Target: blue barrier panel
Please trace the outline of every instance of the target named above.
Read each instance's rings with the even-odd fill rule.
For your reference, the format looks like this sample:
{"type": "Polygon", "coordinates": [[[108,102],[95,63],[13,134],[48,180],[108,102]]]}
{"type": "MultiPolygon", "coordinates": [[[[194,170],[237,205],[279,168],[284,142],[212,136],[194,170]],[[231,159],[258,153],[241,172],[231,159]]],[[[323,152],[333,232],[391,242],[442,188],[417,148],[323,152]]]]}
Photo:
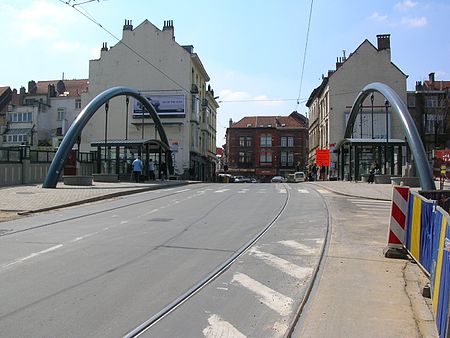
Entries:
{"type": "Polygon", "coordinates": [[[433,246],[432,253],[432,268],[430,272],[430,277],[431,287],[434,295],[434,291],[436,280],[437,267],[439,255],[439,249],[441,234],[442,223],[443,217],[442,213],[438,212],[435,214],[434,221],[434,227],[432,245],[433,246]]]}
{"type": "Polygon", "coordinates": [[[420,257],[419,261],[426,270],[431,274],[432,266],[432,255],[433,243],[434,223],[434,219],[435,201],[426,201],[422,200],[421,207],[421,215],[420,238],[420,257]]]}
{"type": "Polygon", "coordinates": [[[411,191],[410,196],[408,202],[408,209],[405,233],[405,246],[408,251],[410,251],[411,247],[411,232],[412,226],[413,212],[414,200],[415,196],[411,191]]]}
{"type": "Polygon", "coordinates": [[[446,333],[450,333],[450,332],[447,332],[450,328],[447,327],[448,323],[449,305],[450,281],[450,245],[449,241],[450,237],[450,227],[448,223],[448,217],[447,220],[444,224],[445,228],[445,238],[441,238],[441,243],[445,244],[439,249],[442,250],[442,266],[440,282],[438,301],[436,315],[436,321],[440,337],[447,337],[446,333]]]}

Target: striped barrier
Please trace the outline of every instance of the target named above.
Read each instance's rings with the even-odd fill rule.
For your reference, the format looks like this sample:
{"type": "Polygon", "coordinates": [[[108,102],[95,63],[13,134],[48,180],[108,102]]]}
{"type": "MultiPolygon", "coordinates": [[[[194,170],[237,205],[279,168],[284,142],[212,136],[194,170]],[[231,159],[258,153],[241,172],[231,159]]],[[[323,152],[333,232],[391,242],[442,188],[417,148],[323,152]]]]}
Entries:
{"type": "Polygon", "coordinates": [[[427,199],[415,192],[410,192],[409,196],[405,238],[404,246],[413,258],[429,273],[430,277],[433,306],[433,310],[440,338],[450,337],[449,317],[450,272],[450,216],[445,210],[437,206],[435,201],[427,199]]]}
{"type": "Polygon", "coordinates": [[[405,234],[406,221],[408,210],[409,187],[398,186],[394,186],[393,189],[391,212],[390,224],[388,236],[388,246],[393,247],[402,248],[404,244],[405,234]]]}

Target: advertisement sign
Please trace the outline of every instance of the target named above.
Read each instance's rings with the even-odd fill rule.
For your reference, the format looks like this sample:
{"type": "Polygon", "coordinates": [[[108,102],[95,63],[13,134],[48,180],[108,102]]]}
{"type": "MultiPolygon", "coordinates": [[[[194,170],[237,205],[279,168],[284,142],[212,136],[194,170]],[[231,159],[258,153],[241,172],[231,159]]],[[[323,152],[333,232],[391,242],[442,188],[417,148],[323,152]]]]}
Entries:
{"type": "Polygon", "coordinates": [[[328,149],[316,149],[316,165],[322,167],[329,167],[330,165],[330,150],[328,149]]]}
{"type": "MultiPolygon", "coordinates": [[[[185,95],[144,95],[154,107],[160,118],[161,117],[185,117],[185,95]]],[[[138,101],[134,99],[133,115],[133,119],[138,119],[143,117],[146,118],[150,118],[150,114],[145,110],[142,104],[138,101]]]]}

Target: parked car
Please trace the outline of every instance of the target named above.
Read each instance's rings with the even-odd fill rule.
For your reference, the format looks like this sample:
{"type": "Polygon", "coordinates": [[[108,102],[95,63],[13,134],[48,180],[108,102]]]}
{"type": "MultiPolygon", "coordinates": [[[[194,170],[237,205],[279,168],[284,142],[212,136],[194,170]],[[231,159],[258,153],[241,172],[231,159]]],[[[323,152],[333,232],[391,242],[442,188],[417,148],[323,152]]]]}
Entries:
{"type": "Polygon", "coordinates": [[[234,176],[234,183],[243,183],[244,177],[242,176],[234,176]]]}
{"type": "Polygon", "coordinates": [[[306,176],[304,172],[295,172],[294,175],[294,182],[304,182],[306,180],[306,176]]]}
{"type": "Polygon", "coordinates": [[[272,183],[283,183],[285,181],[284,177],[280,176],[274,176],[271,180],[272,183]]]}

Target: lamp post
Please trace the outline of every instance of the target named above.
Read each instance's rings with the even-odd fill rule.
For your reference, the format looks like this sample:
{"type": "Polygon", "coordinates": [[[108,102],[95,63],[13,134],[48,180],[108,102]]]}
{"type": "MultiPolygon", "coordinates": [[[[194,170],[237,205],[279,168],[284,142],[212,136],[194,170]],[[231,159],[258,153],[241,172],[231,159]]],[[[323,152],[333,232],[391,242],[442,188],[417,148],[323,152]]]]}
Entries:
{"type": "Polygon", "coordinates": [[[374,103],[374,94],[372,93],[370,98],[371,102],[371,134],[373,140],[374,138],[374,109],[373,111],[374,103]]]}
{"type": "Polygon", "coordinates": [[[143,107],[142,112],[142,140],[144,140],[144,118],[145,114],[144,116],[145,107],[143,107]]]}
{"type": "Polygon", "coordinates": [[[125,130],[125,138],[127,141],[128,137],[128,110],[129,102],[129,98],[130,97],[126,96],[126,109],[125,113],[126,117],[125,130]]]}
{"type": "Polygon", "coordinates": [[[360,106],[360,137],[362,140],[363,136],[363,115],[362,117],[363,110],[362,103],[360,106]]]}
{"type": "Polygon", "coordinates": [[[105,141],[105,163],[106,165],[107,155],[107,138],[108,120],[109,102],[108,100],[105,104],[105,141]]]}
{"type": "Polygon", "coordinates": [[[388,126],[388,113],[389,101],[387,100],[385,101],[386,119],[386,142],[384,156],[384,173],[387,174],[387,155],[389,139],[388,126]]]}

